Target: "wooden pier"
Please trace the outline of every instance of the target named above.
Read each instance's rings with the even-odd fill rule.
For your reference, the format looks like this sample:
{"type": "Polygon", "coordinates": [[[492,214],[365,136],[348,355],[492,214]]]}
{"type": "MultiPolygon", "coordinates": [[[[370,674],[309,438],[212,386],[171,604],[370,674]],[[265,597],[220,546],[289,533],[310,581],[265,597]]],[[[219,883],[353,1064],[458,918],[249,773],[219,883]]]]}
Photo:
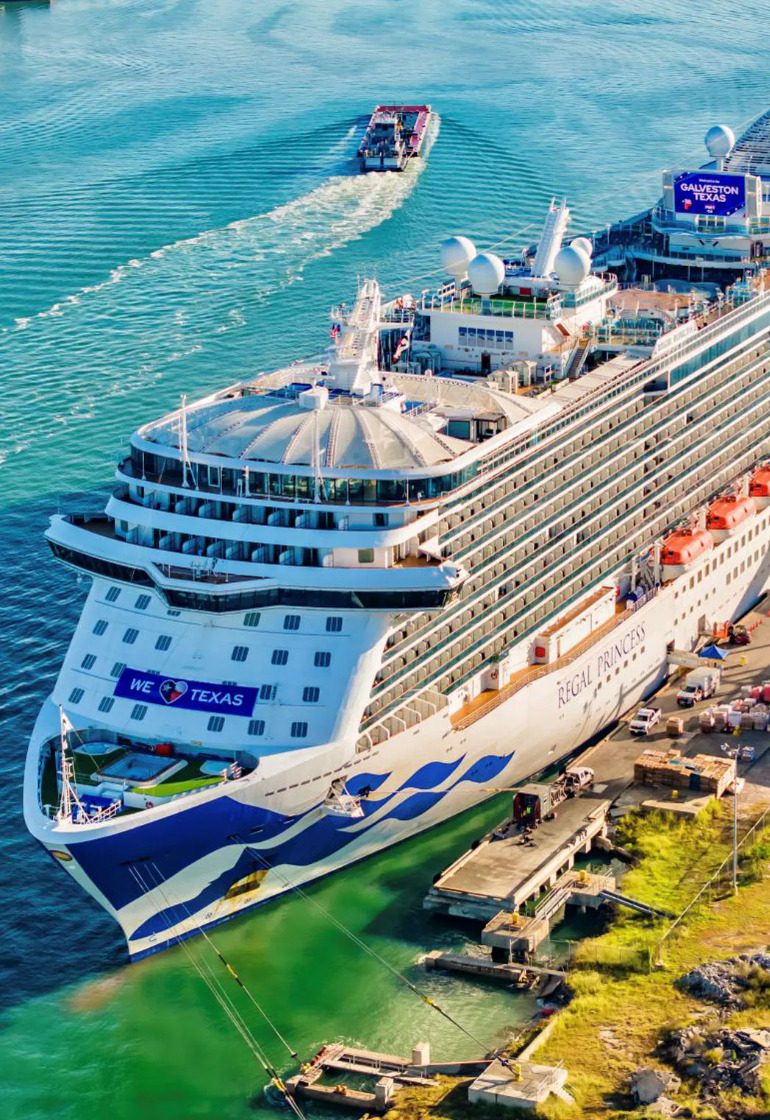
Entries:
{"type": "Polygon", "coordinates": [[[422,1086],[436,1084],[426,1069],[430,1051],[426,1044],[417,1044],[413,1050],[411,1059],[380,1052],[350,1047],[338,1043],[325,1045],[298,1073],[286,1081],[286,1088],[290,1095],[363,1112],[385,1112],[391,1105],[396,1085],[422,1086]],[[321,1079],[328,1073],[340,1075],[357,1075],[374,1079],[373,1091],[354,1089],[339,1081],[333,1085],[322,1084],[321,1079]]]}

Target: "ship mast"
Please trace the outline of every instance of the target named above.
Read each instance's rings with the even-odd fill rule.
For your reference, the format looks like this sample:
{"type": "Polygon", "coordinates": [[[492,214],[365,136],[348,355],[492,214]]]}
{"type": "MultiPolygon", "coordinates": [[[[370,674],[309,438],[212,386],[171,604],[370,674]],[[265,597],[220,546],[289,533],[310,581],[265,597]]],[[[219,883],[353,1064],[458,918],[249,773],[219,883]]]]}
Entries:
{"type": "Polygon", "coordinates": [[[61,772],[62,786],[59,807],[57,817],[59,821],[71,821],[73,805],[85,812],[78,796],[75,781],[74,764],[69,752],[68,734],[73,728],[60,705],[59,710],[60,718],[61,772]]]}

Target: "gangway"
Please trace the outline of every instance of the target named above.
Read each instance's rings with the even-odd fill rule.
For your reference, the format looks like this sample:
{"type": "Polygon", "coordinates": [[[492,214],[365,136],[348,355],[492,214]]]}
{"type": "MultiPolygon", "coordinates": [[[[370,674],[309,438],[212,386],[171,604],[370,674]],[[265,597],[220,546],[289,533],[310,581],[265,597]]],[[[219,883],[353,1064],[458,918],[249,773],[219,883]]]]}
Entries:
{"type": "Polygon", "coordinates": [[[614,891],[607,889],[600,890],[600,896],[607,901],[615,903],[637,912],[657,917],[671,918],[675,917],[671,912],[656,908],[614,891]]]}

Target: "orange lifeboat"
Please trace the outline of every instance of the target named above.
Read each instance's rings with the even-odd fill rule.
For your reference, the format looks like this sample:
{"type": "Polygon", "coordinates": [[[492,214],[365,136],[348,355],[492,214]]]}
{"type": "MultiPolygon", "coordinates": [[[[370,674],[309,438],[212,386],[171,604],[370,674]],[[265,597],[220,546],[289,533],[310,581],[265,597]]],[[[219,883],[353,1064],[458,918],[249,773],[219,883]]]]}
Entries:
{"type": "Polygon", "coordinates": [[[661,575],[664,582],[675,578],[683,573],[696,560],[713,547],[714,541],[710,532],[698,529],[683,529],[670,534],[663,542],[660,559],[662,568],[661,575]]]}
{"type": "Polygon", "coordinates": [[[770,503],[770,466],[764,466],[757,469],[752,476],[749,485],[749,494],[759,508],[766,508],[770,503]]]}
{"type": "Polygon", "coordinates": [[[753,498],[734,495],[730,495],[718,499],[709,507],[706,517],[706,527],[713,535],[715,540],[720,541],[725,539],[738,529],[740,525],[756,512],[756,506],[753,498]]]}

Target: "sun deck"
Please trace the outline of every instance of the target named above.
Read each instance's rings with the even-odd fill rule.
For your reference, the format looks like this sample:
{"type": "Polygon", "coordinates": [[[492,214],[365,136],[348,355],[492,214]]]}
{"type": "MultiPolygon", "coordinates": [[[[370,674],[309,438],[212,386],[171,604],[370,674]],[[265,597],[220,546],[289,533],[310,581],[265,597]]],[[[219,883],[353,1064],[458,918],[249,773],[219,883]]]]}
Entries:
{"type": "MultiPolygon", "coordinates": [[[[152,808],[180,797],[190,795],[220,784],[237,780],[253,771],[257,760],[244,758],[240,752],[219,752],[168,744],[142,744],[125,740],[96,739],[83,742],[73,732],[70,753],[73,769],[74,788],[87,815],[111,810],[112,815],[152,808]]],[[[56,811],[61,798],[59,738],[44,746],[44,763],[41,769],[40,802],[51,815],[56,811]]]]}

